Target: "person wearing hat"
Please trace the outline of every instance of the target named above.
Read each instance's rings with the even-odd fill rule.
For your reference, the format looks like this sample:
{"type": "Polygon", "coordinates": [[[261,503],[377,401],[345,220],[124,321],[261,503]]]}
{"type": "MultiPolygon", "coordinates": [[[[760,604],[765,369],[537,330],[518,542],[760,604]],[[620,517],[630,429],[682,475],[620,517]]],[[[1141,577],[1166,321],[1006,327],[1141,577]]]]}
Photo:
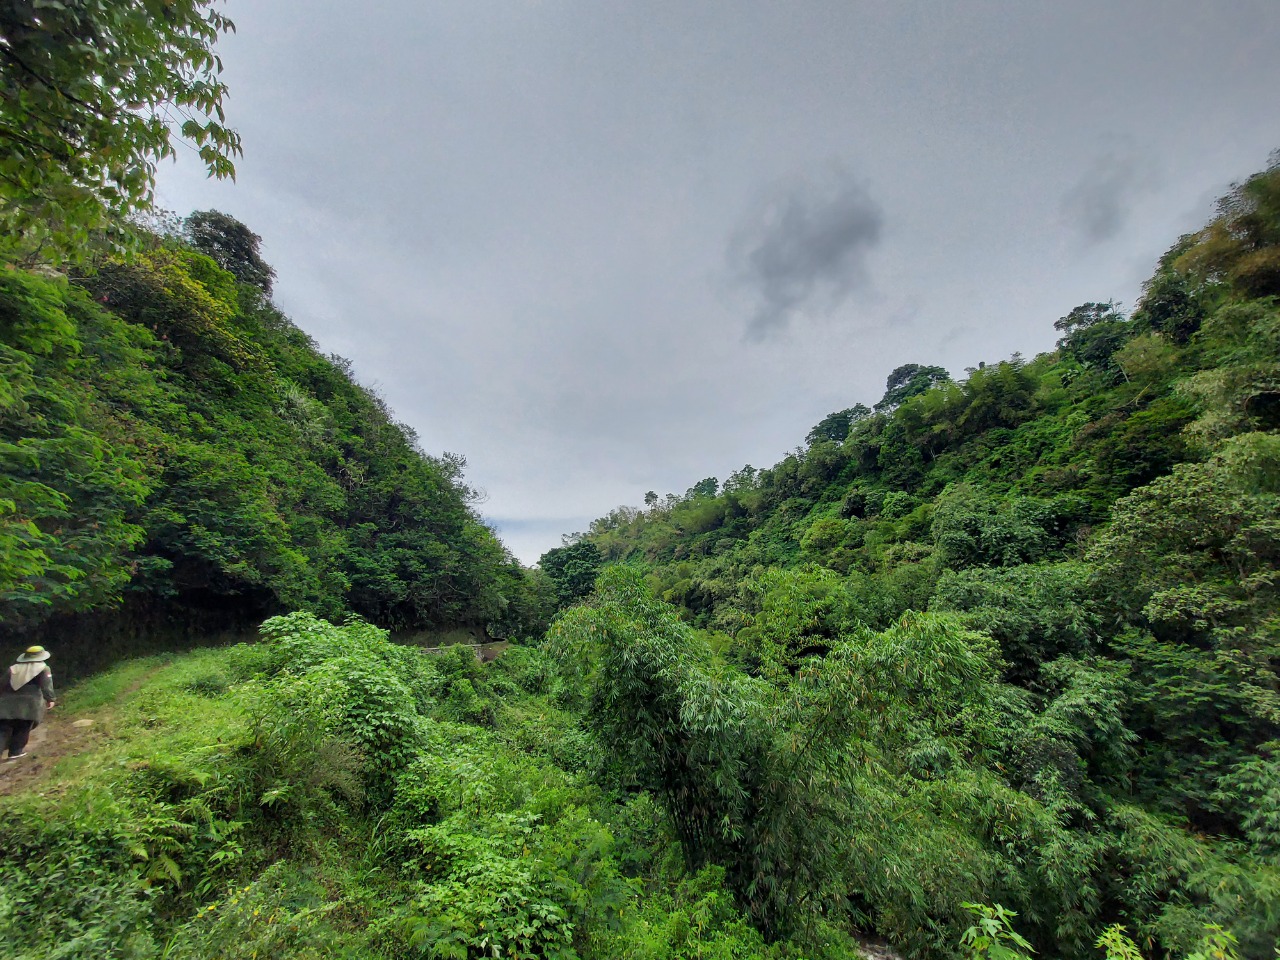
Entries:
{"type": "Polygon", "coordinates": [[[51,654],[41,646],[31,646],[9,667],[8,674],[0,684],[0,744],[7,749],[7,760],[15,760],[25,755],[26,747],[31,730],[44,720],[47,707],[55,707],[55,695],[51,671],[46,662],[51,654]]]}

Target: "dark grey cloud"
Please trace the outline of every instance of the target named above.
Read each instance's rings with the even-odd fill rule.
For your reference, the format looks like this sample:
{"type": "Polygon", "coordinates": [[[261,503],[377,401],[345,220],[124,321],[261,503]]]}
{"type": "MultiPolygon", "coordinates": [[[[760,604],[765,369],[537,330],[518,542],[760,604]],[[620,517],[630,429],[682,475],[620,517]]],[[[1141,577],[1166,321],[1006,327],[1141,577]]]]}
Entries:
{"type": "Polygon", "coordinates": [[[1098,243],[1109,241],[1119,235],[1130,219],[1135,201],[1151,189],[1154,175],[1151,165],[1132,155],[1107,154],[1096,159],[1093,163],[1063,197],[1062,209],[1065,219],[1086,241],[1098,243]]]}
{"type": "Polygon", "coordinates": [[[853,291],[868,284],[866,256],[880,242],[883,225],[883,211],[862,183],[845,172],[829,175],[823,182],[799,181],[777,188],[749,214],[730,239],[728,255],[734,278],[752,295],[753,311],[746,331],[748,339],[760,339],[786,328],[795,316],[808,313],[829,313],[841,305],[853,291]]]}

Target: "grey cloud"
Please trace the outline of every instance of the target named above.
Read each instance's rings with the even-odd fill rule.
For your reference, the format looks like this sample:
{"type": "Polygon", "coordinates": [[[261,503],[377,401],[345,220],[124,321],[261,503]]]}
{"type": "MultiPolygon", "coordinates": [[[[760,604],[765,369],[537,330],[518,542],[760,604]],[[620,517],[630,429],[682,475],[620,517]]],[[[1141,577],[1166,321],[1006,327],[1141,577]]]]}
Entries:
{"type": "Polygon", "coordinates": [[[728,255],[734,278],[753,297],[753,312],[746,331],[748,339],[761,339],[788,326],[794,316],[804,313],[829,313],[842,304],[854,290],[867,284],[866,256],[880,242],[884,213],[863,184],[842,172],[820,183],[801,181],[777,189],[746,218],[730,240],[728,255]]]}
{"type": "Polygon", "coordinates": [[[939,346],[948,347],[972,337],[981,332],[974,327],[966,325],[958,325],[946,331],[941,337],[938,342],[939,346]]]}
{"type": "Polygon", "coordinates": [[[1062,212],[1067,221],[1088,242],[1104,242],[1117,237],[1127,223],[1135,200],[1151,187],[1152,173],[1148,166],[1134,157],[1109,154],[1097,159],[1063,197],[1062,212]]]}

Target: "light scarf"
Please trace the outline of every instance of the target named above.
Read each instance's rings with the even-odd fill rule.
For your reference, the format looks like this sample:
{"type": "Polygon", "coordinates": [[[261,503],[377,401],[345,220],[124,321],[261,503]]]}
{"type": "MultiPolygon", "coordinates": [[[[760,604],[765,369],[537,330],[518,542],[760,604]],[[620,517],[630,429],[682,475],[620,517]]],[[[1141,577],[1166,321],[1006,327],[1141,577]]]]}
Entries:
{"type": "Polygon", "coordinates": [[[9,668],[10,672],[9,683],[14,691],[19,690],[34,678],[44,671],[47,667],[43,661],[16,663],[9,668]]]}

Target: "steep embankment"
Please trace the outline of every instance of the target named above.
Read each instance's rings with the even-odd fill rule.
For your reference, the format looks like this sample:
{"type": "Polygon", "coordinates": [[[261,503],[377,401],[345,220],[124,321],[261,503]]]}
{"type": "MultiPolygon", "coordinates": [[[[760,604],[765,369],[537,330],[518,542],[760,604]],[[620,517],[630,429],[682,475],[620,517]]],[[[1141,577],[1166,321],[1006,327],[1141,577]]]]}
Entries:
{"type": "Polygon", "coordinates": [[[525,574],[471,509],[460,457],[427,457],[377,396],[355,382],[345,361],[326,356],[269,301],[271,270],[257,256],[257,237],[219,213],[189,219],[186,238],[156,239],[149,250],[124,260],[105,260],[83,275],[53,279],[8,268],[0,273],[0,582],[0,629],[7,644],[43,639],[58,650],[65,675],[191,637],[250,630],[267,614],[301,607],[336,617],[349,610],[392,629],[499,623],[518,632],[536,626],[538,611],[525,586],[525,574]]]}

